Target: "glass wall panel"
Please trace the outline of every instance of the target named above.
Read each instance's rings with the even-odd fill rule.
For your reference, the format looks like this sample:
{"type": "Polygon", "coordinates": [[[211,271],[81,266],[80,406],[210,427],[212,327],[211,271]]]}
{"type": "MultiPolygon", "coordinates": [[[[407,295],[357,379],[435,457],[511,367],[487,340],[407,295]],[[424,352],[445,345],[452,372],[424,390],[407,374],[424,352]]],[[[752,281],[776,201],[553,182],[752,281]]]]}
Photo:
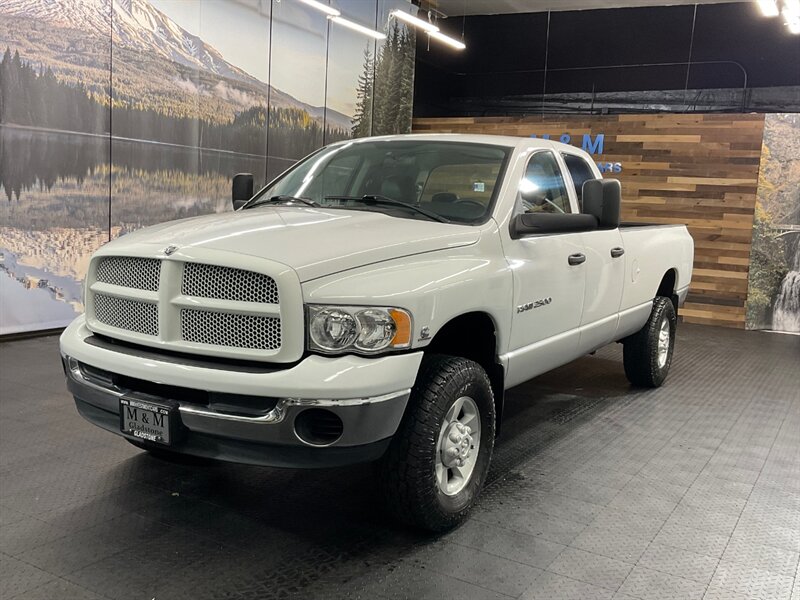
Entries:
{"type": "MultiPolygon", "coordinates": [[[[326,121],[326,143],[351,136],[362,137],[371,135],[374,94],[374,76],[375,56],[377,47],[375,38],[356,31],[334,24],[330,28],[327,67],[326,121]]],[[[343,17],[374,30],[376,28],[378,16],[375,3],[358,0],[339,0],[336,5],[343,17]]]]}
{"type": "Polygon", "coordinates": [[[72,4],[55,13],[44,2],[0,3],[0,223],[0,335],[64,326],[82,311],[82,284],[91,253],[108,240],[109,200],[109,98],[111,0],[72,4]]]}
{"type": "Polygon", "coordinates": [[[270,82],[271,86],[268,143],[268,179],[272,178],[323,144],[323,131],[325,115],[325,83],[327,40],[329,22],[324,13],[294,0],[273,3],[272,14],[272,38],[270,62],[270,82]]]}
{"type": "Polygon", "coordinates": [[[170,0],[152,0],[148,2],[117,3],[114,13],[112,79],[112,147],[111,234],[112,238],[152,224],[209,211],[210,206],[198,206],[200,176],[199,165],[200,122],[212,115],[213,98],[206,99],[208,79],[200,76],[219,60],[217,51],[200,37],[201,3],[170,0]]]}

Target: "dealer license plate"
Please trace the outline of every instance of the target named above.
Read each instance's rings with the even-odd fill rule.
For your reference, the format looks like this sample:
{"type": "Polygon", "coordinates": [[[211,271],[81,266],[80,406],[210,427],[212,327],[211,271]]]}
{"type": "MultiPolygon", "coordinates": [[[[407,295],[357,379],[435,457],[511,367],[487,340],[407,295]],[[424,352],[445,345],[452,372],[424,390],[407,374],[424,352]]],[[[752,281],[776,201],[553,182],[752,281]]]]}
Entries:
{"type": "Polygon", "coordinates": [[[169,446],[173,440],[173,432],[179,418],[177,407],[150,401],[145,399],[123,395],[120,399],[120,424],[122,433],[142,440],[169,446]]]}

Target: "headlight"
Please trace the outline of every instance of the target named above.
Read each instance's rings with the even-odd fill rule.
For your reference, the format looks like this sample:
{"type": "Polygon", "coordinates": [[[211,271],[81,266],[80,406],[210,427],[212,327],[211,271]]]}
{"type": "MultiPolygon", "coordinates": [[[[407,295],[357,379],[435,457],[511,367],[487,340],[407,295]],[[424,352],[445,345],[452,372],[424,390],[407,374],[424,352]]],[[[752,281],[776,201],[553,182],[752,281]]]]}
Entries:
{"type": "Polygon", "coordinates": [[[330,306],[310,305],[308,310],[309,349],[326,353],[337,353],[352,352],[369,354],[384,350],[401,349],[410,347],[412,327],[411,314],[400,308],[382,307],[330,306]]]}

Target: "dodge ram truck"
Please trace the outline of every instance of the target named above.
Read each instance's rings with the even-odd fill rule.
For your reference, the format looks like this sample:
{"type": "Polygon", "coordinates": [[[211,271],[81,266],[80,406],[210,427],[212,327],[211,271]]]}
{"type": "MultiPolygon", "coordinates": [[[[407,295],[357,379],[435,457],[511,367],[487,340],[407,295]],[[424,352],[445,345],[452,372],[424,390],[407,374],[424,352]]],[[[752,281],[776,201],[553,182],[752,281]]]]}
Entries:
{"type": "Polygon", "coordinates": [[[694,245],[684,225],[620,223],[621,184],[603,177],[589,155],[574,147],[542,139],[450,134],[419,134],[358,139],[332,144],[311,154],[254,194],[252,175],[233,177],[233,211],[160,224],[125,235],[105,245],[92,257],[85,283],[85,312],[62,333],[60,347],[68,385],[82,417],[157,456],[191,455],[250,464],[289,467],[321,467],[379,460],[379,481],[390,511],[407,523],[437,532],[452,528],[466,517],[486,478],[503,409],[505,390],[613,342],[623,343],[624,371],[633,386],[661,386],[671,368],[678,309],[688,293],[694,245]]]}

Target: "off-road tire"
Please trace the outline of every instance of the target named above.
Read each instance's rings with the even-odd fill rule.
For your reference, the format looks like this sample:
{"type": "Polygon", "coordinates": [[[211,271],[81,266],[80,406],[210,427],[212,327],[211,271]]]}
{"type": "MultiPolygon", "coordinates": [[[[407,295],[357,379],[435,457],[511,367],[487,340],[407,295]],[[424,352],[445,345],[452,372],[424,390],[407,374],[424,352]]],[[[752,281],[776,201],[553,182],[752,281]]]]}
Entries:
{"type": "Polygon", "coordinates": [[[475,362],[464,358],[441,355],[428,355],[423,360],[403,420],[379,466],[383,491],[390,512],[401,521],[409,525],[436,532],[449,530],[463,521],[478,498],[487,474],[494,445],[495,427],[495,404],[490,381],[484,369],[475,362]],[[445,415],[454,402],[464,395],[473,399],[479,410],[481,427],[477,461],[468,483],[458,494],[449,496],[440,491],[435,474],[439,436],[445,415]]]}
{"type": "Polygon", "coordinates": [[[651,314],[646,324],[636,333],[630,336],[623,341],[624,370],[627,378],[634,386],[655,388],[661,386],[666,378],[670,368],[674,349],[677,320],[675,309],[672,302],[669,298],[659,296],[654,299],[651,314]],[[669,329],[669,345],[666,362],[663,366],[659,366],[659,359],[658,342],[662,324],[665,319],[668,323],[669,329]]]}

